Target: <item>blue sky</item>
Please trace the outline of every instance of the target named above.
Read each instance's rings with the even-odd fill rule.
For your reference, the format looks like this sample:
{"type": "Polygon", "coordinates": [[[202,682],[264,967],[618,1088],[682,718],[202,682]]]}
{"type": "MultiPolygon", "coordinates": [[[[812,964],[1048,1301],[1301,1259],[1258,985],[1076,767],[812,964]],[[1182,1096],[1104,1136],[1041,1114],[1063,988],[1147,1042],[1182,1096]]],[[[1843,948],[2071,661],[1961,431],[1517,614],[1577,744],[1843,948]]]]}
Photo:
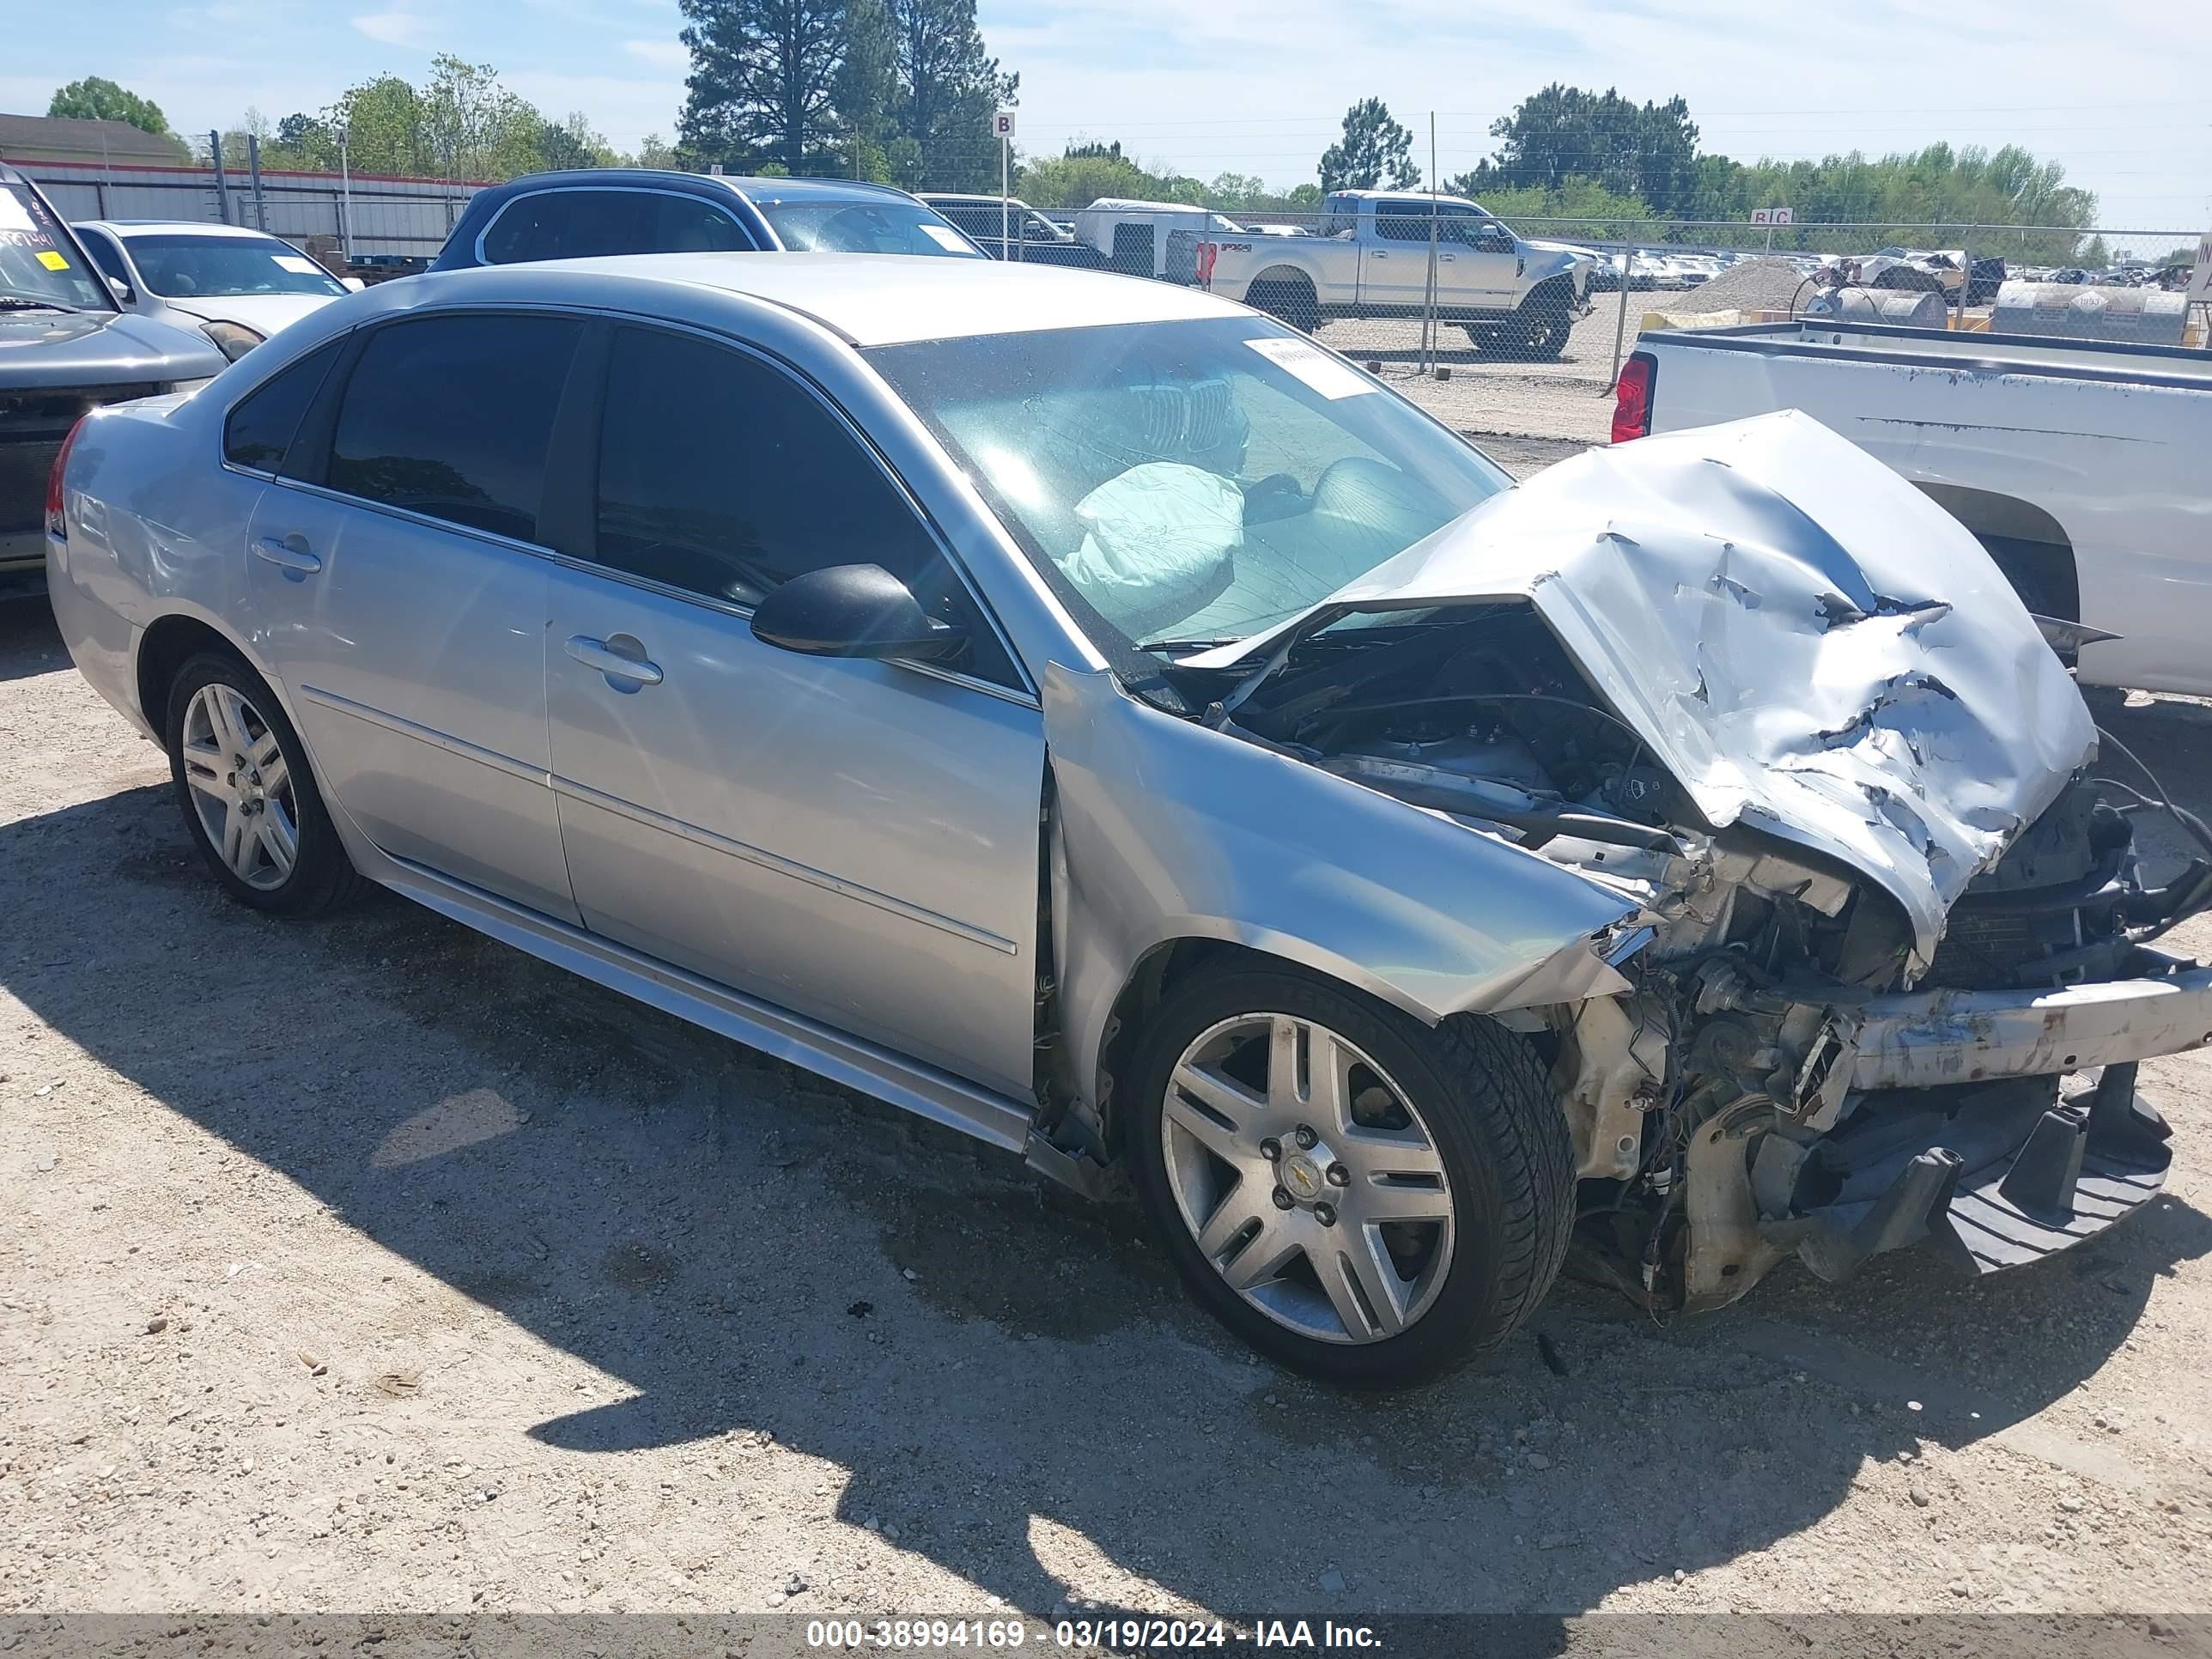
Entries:
{"type": "MultiPolygon", "coordinates": [[[[2072,179],[2100,192],[2107,224],[2197,231],[2212,223],[2212,38],[2202,27],[2084,10],[2080,0],[1929,4],[1924,0],[1861,0],[1850,6],[1784,6],[1757,0],[981,0],[986,40],[1007,66],[1022,73],[1022,143],[1054,151],[1069,137],[1119,138],[1134,153],[1204,177],[1231,169],[1285,185],[1308,178],[1348,102],[1376,93],[1426,142],[1427,113],[1435,111],[1443,171],[1458,172],[1488,150],[1487,123],[1519,98],[1554,79],[1648,98],[1686,94],[1711,147],[1744,158],[2014,139],[2064,162],[2072,179]]],[[[249,105],[274,118],[327,104],[345,85],[386,70],[420,81],[439,50],[496,64],[509,84],[552,115],[580,109],[621,148],[672,130],[686,68],[675,0],[107,0],[44,12],[37,30],[12,32],[0,70],[0,110],[41,113],[55,84],[102,73],[156,100],[180,130],[234,125],[249,105]]]]}

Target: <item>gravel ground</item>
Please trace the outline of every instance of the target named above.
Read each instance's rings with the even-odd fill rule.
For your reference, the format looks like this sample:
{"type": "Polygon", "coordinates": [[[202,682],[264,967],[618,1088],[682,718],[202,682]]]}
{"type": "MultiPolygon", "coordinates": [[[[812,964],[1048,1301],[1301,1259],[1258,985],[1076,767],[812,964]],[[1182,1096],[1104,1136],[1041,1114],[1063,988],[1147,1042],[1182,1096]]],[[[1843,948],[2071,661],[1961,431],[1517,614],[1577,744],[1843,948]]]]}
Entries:
{"type": "MultiPolygon", "coordinates": [[[[1328,323],[1316,336],[1322,343],[1376,371],[1438,418],[1461,430],[1602,443],[1609,434],[1613,404],[1610,391],[1619,296],[1601,295],[1596,312],[1575,324],[1566,349],[1556,362],[1516,362],[1477,355],[1457,328],[1443,329],[1433,360],[1450,369],[1449,380],[1419,375],[1419,324],[1399,319],[1328,323]]],[[[1632,349],[1638,320],[1652,295],[1633,295],[1621,350],[1632,349]]]]}
{"type": "MultiPolygon", "coordinates": [[[[971,1144],[579,982],[387,895],[320,925],[272,923],[225,901],[199,866],[169,799],[165,765],[72,672],[41,605],[0,606],[0,1612],[561,1609],[1051,1615],[1078,1601],[1223,1613],[1640,1610],[2178,1612],[2212,1608],[2212,1054],[2147,1067],[2178,1128],[2171,1194],[2118,1231],[2044,1267],[1966,1285],[1917,1256],[1888,1257],[1843,1288],[1785,1267],[1724,1315],[1660,1324],[1598,1291],[1563,1285],[1530,1334],[1484,1367],[1399,1398],[1344,1397],[1258,1364],[1187,1304],[1126,1210],[1084,1206],[971,1144]]],[[[2212,810],[2212,721],[2188,705],[2109,711],[2200,811],[2212,810]]]]}

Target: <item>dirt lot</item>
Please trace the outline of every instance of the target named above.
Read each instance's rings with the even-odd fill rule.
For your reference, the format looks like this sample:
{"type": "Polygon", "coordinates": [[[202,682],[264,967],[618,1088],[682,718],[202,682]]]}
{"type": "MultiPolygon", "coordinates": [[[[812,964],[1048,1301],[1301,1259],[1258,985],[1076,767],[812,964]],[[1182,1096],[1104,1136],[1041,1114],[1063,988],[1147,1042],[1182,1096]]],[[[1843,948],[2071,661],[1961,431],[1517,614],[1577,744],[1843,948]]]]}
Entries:
{"type": "MultiPolygon", "coordinates": [[[[1461,329],[1441,327],[1432,360],[1450,370],[1449,380],[1419,376],[1419,324],[1404,319],[1328,323],[1316,337],[1322,343],[1361,363],[1376,365],[1382,376],[1449,425],[1469,433],[1511,434],[1586,443],[1604,442],[1609,432],[1614,402],[1609,393],[1619,296],[1600,294],[1595,313],[1575,324],[1566,349],[1557,362],[1535,363],[1504,362],[1475,354],[1461,329]]],[[[1633,294],[1621,349],[1633,350],[1638,319],[1654,295],[1633,294]]]]}
{"type": "MultiPolygon", "coordinates": [[[[2172,1194],[2116,1234],[2042,1268],[1967,1285],[1908,1255],[1834,1289],[1786,1267],[1726,1315],[1661,1325],[1600,1291],[1563,1285],[1539,1319],[1558,1370],[1530,1334],[1485,1368],[1400,1399],[1339,1396],[1255,1364],[1186,1304],[1127,1212],[1088,1209],[967,1143],[615,998],[387,896],[319,926],[268,922],[222,898],[185,842],[160,758],[82,686],[39,604],[0,608],[0,1610],[624,1609],[1052,1614],[1079,1604],[1261,1613],[1614,1609],[2179,1612],[2212,1606],[2212,1054],[2148,1067],[2178,1131],[2172,1194]]],[[[2212,805],[2212,726],[2191,707],[2100,708],[2203,811],[2212,805]]]]}

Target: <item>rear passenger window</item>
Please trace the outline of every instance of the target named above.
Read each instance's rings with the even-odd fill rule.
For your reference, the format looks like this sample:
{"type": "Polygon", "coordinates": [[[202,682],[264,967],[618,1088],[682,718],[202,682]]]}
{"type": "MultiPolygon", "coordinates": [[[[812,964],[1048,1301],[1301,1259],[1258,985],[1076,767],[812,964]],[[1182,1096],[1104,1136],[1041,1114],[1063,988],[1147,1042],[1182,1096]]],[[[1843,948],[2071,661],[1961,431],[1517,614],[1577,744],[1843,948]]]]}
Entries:
{"type": "Polygon", "coordinates": [[[581,328],[573,319],[545,316],[451,315],[398,323],[379,329],[369,338],[348,382],[336,422],[326,482],[333,490],[522,540],[534,539],[550,432],[581,328]]]}
{"type": "Polygon", "coordinates": [[[308,406],[313,402],[344,342],[341,339],[325,345],[283,369],[245,398],[232,410],[225,424],[225,459],[233,465],[272,474],[278,471],[308,406]]]}
{"type": "Polygon", "coordinates": [[[542,192],[519,198],[501,211],[483,240],[483,256],[488,264],[505,264],[658,252],[750,251],[752,241],[728,214],[705,199],[667,192],[592,188],[542,192]]]}

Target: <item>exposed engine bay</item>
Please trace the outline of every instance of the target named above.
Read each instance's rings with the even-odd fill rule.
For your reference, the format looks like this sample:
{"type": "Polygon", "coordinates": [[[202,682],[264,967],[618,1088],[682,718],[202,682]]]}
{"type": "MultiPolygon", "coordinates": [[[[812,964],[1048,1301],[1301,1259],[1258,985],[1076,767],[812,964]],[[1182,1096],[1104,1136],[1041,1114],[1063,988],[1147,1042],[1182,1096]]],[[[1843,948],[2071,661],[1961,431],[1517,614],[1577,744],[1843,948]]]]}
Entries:
{"type": "MultiPolygon", "coordinates": [[[[1457,573],[1415,549],[1374,583],[1230,664],[1217,656],[1174,671],[1208,724],[1576,871],[1634,906],[1602,947],[1628,988],[1620,995],[1497,1013],[1541,1048],[1571,1128],[1581,1186],[1579,1238],[1613,1282],[1652,1306],[1721,1306],[1793,1253],[1824,1278],[1843,1278],[1872,1255],[1932,1237],[1961,1268],[1985,1273],[2034,1260],[2103,1231],[2159,1191],[2169,1159],[2166,1125],[2135,1088],[2138,1060],[2212,1042],[2212,975],[2150,948],[2175,923],[2212,905],[2212,863],[2200,858],[2164,886],[2146,885],[2130,816],[2165,808],[2212,851],[2212,833],[2164,800],[2094,775],[2095,737],[2061,668],[2001,586],[1945,599],[1895,593],[1827,517],[1790,516],[1739,474],[1721,481],[1702,535],[1600,522],[1585,570],[1485,570],[1474,553],[1511,542],[1515,512],[1558,529],[1560,508],[1500,503],[1462,520],[1457,573]],[[1731,509],[1768,537],[1725,537],[1731,509]],[[1485,575],[1455,596],[1440,576],[1485,575]],[[1737,629],[1733,657],[1714,641],[1737,629]]],[[[1686,471],[1680,495],[1713,483],[1686,471]]]]}

